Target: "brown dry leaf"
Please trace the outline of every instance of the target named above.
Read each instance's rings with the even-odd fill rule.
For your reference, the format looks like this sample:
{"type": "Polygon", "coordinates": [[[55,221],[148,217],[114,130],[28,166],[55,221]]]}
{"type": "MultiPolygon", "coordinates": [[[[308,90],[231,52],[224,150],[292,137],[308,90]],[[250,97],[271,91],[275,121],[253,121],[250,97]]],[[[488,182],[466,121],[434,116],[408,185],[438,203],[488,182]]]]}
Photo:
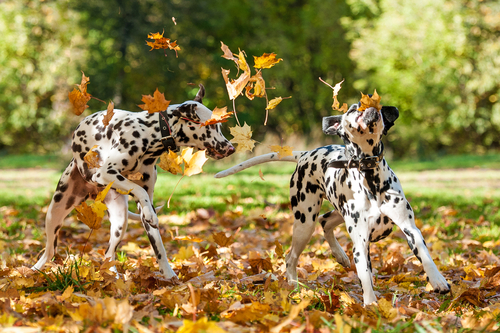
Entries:
{"type": "Polygon", "coordinates": [[[160,162],[158,165],[160,168],[171,173],[175,175],[178,174],[182,174],[183,172],[181,165],[183,162],[182,156],[177,155],[176,153],[170,150],[169,149],[169,153],[165,152],[160,156],[160,162]]]}
{"type": "Polygon", "coordinates": [[[95,213],[91,206],[88,206],[86,202],[83,202],[78,206],[74,208],[77,210],[77,219],[85,224],[90,228],[94,230],[96,230],[100,228],[101,227],[102,217],[99,217],[96,212],[95,213]]]}
{"type": "Polygon", "coordinates": [[[147,41],[146,40],[147,45],[151,47],[150,51],[154,50],[155,49],[170,49],[175,51],[177,58],[177,52],[181,48],[177,45],[177,41],[173,41],[173,42],[168,38],[163,37],[164,32],[163,31],[160,35],[159,31],[158,33],[150,33],[148,36],[149,39],[153,39],[153,42],[147,41]]]}
{"type": "Polygon", "coordinates": [[[98,148],[98,145],[94,145],[87,153],[84,157],[84,160],[87,164],[89,169],[98,168],[101,166],[100,163],[100,155],[96,148],[98,148]]]}
{"type": "Polygon", "coordinates": [[[293,305],[287,318],[282,322],[278,325],[274,327],[269,331],[273,333],[278,333],[286,326],[292,323],[293,321],[300,313],[303,310],[309,305],[310,301],[311,300],[303,300],[297,305],[293,305]]]}
{"type": "Polygon", "coordinates": [[[369,95],[365,95],[361,92],[362,97],[360,100],[361,105],[358,109],[358,111],[362,112],[368,108],[370,107],[374,107],[375,108],[379,111],[381,110],[382,106],[380,103],[381,98],[378,94],[376,90],[374,90],[374,94],[370,97],[369,95]]]}
{"type": "Polygon", "coordinates": [[[142,100],[140,100],[146,104],[137,105],[142,109],[148,111],[148,113],[153,113],[163,111],[167,109],[170,103],[170,101],[166,100],[164,94],[159,92],[158,88],[157,87],[153,95],[154,96],[148,95],[142,95],[142,100]]]}
{"type": "Polygon", "coordinates": [[[341,306],[340,300],[339,296],[330,290],[328,290],[326,295],[320,295],[321,302],[323,303],[326,312],[334,314],[341,306]]]}
{"type": "Polygon", "coordinates": [[[82,70],[82,78],[81,83],[76,85],[79,89],[78,91],[75,87],[73,91],[68,94],[69,100],[73,107],[73,112],[75,115],[79,115],[83,113],[89,106],[85,104],[91,99],[91,95],[87,93],[87,86],[89,82],[89,77],[86,77],[82,70]]]}
{"type": "Polygon", "coordinates": [[[268,146],[270,147],[271,151],[279,153],[278,154],[279,159],[286,156],[293,156],[293,147],[289,146],[272,145],[268,146]]]}
{"type": "Polygon", "coordinates": [[[233,236],[231,236],[227,237],[225,233],[226,232],[220,232],[216,233],[213,233],[212,236],[214,241],[218,246],[223,247],[229,247],[233,242],[234,244],[233,236]]]}
{"type": "Polygon", "coordinates": [[[244,126],[229,127],[231,134],[235,137],[229,141],[238,144],[236,148],[236,152],[252,151],[255,145],[255,140],[251,139],[252,133],[251,127],[245,123],[244,126]]]}
{"type": "Polygon", "coordinates": [[[335,110],[340,111],[344,113],[348,111],[348,107],[347,103],[343,103],[342,107],[338,107],[341,105],[337,99],[338,94],[341,88],[341,84],[343,83],[345,79],[344,79],[338,83],[334,86],[332,86],[325,81],[321,79],[321,77],[320,76],[319,80],[330,87],[333,91],[333,100],[332,109],[335,110]]]}
{"type": "Polygon", "coordinates": [[[226,59],[231,60],[235,62],[238,67],[239,65],[239,59],[236,57],[234,55],[227,45],[225,45],[221,40],[221,49],[223,52],[224,53],[221,57],[225,58],[226,59]]]}
{"type": "Polygon", "coordinates": [[[142,180],[143,178],[143,177],[142,173],[138,172],[137,172],[133,174],[129,174],[127,177],[128,179],[133,181],[142,180]]]}
{"type": "Polygon", "coordinates": [[[280,258],[284,258],[284,251],[282,245],[277,241],[279,240],[275,240],[274,245],[275,243],[276,249],[275,247],[275,252],[279,259],[280,258]]]}
{"type": "Polygon", "coordinates": [[[229,80],[228,75],[231,71],[222,68],[222,73],[226,86],[230,100],[233,100],[239,96],[245,88],[245,87],[249,81],[250,77],[250,72],[249,70],[241,74],[239,78],[236,80],[229,80]]]}
{"type": "Polygon", "coordinates": [[[227,112],[227,107],[220,108],[216,107],[215,108],[214,110],[213,110],[211,118],[205,122],[200,125],[201,126],[205,126],[214,124],[219,123],[227,122],[229,118],[233,113],[234,112],[227,112]]]}
{"type": "Polygon", "coordinates": [[[114,103],[111,101],[110,101],[107,108],[107,112],[106,114],[103,118],[103,123],[104,127],[108,127],[107,126],[111,120],[114,114],[114,103]]]}
{"type": "Polygon", "coordinates": [[[276,54],[274,53],[264,53],[262,56],[258,57],[254,56],[254,63],[255,63],[254,67],[257,68],[270,68],[272,67],[279,62],[284,60],[280,58],[276,59],[276,54]]]}
{"type": "Polygon", "coordinates": [[[265,181],[262,170],[260,168],[259,170],[259,175],[262,180],[265,181]]]}
{"type": "Polygon", "coordinates": [[[252,251],[250,251],[248,260],[254,274],[258,274],[263,270],[267,272],[268,271],[273,271],[272,264],[269,258],[262,258],[259,253],[252,251]]]}

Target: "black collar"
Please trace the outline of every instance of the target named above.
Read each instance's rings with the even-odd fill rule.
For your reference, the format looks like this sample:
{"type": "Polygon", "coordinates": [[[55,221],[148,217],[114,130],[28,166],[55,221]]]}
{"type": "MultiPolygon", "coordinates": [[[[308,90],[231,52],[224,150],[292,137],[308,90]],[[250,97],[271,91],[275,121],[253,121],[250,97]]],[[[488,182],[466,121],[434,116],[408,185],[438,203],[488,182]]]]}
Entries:
{"type": "Polygon", "coordinates": [[[383,160],[384,154],[384,147],[382,142],[380,152],[378,155],[366,157],[362,159],[355,159],[353,158],[349,160],[346,159],[342,160],[338,160],[329,162],[328,167],[337,168],[343,168],[347,169],[350,168],[354,168],[360,170],[366,170],[373,169],[378,166],[378,163],[383,160]]]}
{"type": "Polygon", "coordinates": [[[179,150],[175,142],[169,125],[167,121],[168,116],[166,111],[159,112],[159,122],[161,134],[162,138],[161,139],[164,146],[165,151],[171,150],[175,152],[179,150]]]}

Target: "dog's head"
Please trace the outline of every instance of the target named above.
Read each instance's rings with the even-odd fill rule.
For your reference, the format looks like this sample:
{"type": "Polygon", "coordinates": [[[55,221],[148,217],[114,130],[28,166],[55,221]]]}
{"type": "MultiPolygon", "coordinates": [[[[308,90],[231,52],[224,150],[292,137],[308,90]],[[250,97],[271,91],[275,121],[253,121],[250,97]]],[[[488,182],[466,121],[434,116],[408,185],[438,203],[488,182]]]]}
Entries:
{"type": "Polygon", "coordinates": [[[173,116],[172,129],[176,143],[180,146],[184,146],[193,147],[201,150],[206,149],[207,155],[215,159],[221,159],[234,153],[235,149],[222,133],[220,123],[206,126],[200,126],[200,124],[205,122],[212,117],[212,111],[203,105],[202,101],[205,91],[204,87],[200,83],[200,89],[193,101],[188,101],[178,105],[172,105],[169,113],[173,116]]]}
{"type": "Polygon", "coordinates": [[[345,114],[341,115],[331,116],[323,118],[323,133],[330,135],[336,135],[340,136],[346,145],[356,144],[363,153],[368,154],[372,153],[374,149],[378,146],[382,136],[393,126],[395,121],[399,116],[399,112],[396,107],[388,106],[382,106],[380,111],[373,107],[368,108],[362,112],[358,111],[359,104],[353,104],[345,114]]]}

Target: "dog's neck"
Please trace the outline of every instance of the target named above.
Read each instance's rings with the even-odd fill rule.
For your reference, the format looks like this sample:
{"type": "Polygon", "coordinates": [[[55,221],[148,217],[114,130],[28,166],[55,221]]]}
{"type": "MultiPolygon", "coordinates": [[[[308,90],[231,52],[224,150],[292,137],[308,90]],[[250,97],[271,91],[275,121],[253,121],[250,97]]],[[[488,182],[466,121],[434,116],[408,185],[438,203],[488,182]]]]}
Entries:
{"type": "Polygon", "coordinates": [[[381,154],[383,150],[383,146],[381,140],[367,147],[362,147],[356,143],[352,142],[346,137],[342,135],[342,140],[344,141],[345,147],[345,154],[347,159],[360,160],[364,158],[373,156],[377,156],[381,154]]]}

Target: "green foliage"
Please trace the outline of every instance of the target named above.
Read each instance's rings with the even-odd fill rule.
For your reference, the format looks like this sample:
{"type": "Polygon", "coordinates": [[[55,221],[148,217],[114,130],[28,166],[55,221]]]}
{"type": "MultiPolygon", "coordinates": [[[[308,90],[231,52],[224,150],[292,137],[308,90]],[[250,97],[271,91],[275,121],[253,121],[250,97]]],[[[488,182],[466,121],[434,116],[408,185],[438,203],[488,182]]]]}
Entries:
{"type": "Polygon", "coordinates": [[[38,287],[28,288],[30,292],[51,291],[65,291],[68,287],[72,286],[74,289],[74,291],[84,291],[86,286],[92,282],[86,281],[81,277],[77,260],[63,266],[58,266],[56,271],[51,273],[46,273],[42,271],[38,271],[42,274],[46,281],[43,286],[38,287]]]}

